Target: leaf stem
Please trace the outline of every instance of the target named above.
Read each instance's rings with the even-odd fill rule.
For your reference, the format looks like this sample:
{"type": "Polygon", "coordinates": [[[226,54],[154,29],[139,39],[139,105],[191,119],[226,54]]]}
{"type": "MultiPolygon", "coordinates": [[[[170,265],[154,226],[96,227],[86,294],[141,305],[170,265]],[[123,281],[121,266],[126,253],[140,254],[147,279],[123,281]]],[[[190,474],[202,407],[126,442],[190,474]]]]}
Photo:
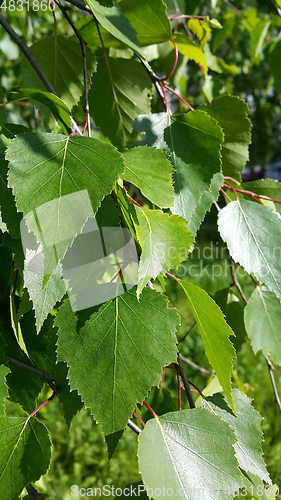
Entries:
{"type": "Polygon", "coordinates": [[[225,197],[231,202],[233,201],[230,199],[230,198],[221,187],[220,190],[225,197]]]}
{"type": "Polygon", "coordinates": [[[145,423],[144,422],[134,410],[133,412],[133,416],[134,415],[136,419],[137,417],[137,419],[143,426],[144,427],[145,427],[145,423]]]}
{"type": "Polygon", "coordinates": [[[170,79],[170,78],[173,74],[176,68],[178,61],[178,49],[176,43],[173,38],[171,40],[174,46],[175,52],[175,57],[173,66],[171,70],[167,76],[163,78],[161,78],[161,81],[165,81],[170,79]]]}
{"type": "Polygon", "coordinates": [[[177,278],[173,275],[168,272],[166,272],[166,275],[170,277],[179,282],[180,282],[180,279],[177,278]]]}
{"type": "Polygon", "coordinates": [[[182,361],[186,362],[186,363],[200,371],[202,373],[209,376],[213,375],[210,372],[204,368],[201,367],[192,361],[183,356],[180,352],[179,355],[182,361]]]}
{"type": "Polygon", "coordinates": [[[53,391],[53,392],[52,396],[45,401],[29,415],[29,418],[33,417],[38,411],[52,400],[56,395],[56,391],[53,391]]]}
{"type": "Polygon", "coordinates": [[[146,401],[143,401],[144,406],[146,406],[146,407],[150,412],[153,416],[154,418],[158,416],[157,415],[154,411],[146,401]]]}
{"type": "Polygon", "coordinates": [[[195,109],[184,99],[176,92],[168,86],[169,85],[164,84],[165,89],[166,89],[172,93],[186,105],[191,111],[195,111],[195,109]]]}
{"type": "Polygon", "coordinates": [[[162,92],[163,92],[163,96],[165,103],[166,110],[167,114],[171,115],[170,111],[169,106],[167,99],[166,93],[165,91],[165,87],[161,81],[159,82],[162,92]]]}

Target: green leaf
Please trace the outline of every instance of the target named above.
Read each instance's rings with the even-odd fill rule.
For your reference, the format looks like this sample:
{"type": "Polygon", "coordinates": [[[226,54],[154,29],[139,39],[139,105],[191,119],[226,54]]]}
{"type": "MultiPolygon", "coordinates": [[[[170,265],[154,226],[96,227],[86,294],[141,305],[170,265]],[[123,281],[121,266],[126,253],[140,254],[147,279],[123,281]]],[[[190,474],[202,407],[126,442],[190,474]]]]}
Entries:
{"type": "Polygon", "coordinates": [[[250,67],[254,64],[259,64],[260,60],[261,60],[262,54],[263,43],[268,32],[269,28],[271,24],[271,21],[259,20],[252,29],[251,34],[251,52],[250,67]]]}
{"type": "Polygon", "coordinates": [[[120,149],[124,149],[127,141],[132,131],[132,122],[140,113],[150,113],[150,103],[151,81],[141,64],[135,60],[129,59],[118,59],[107,57],[101,49],[98,54],[98,71],[93,75],[92,82],[92,87],[89,93],[89,99],[92,115],[97,125],[106,137],[110,139],[112,143],[120,149]]]}
{"type": "Polygon", "coordinates": [[[173,170],[165,152],[154,148],[142,147],[138,147],[127,150],[123,153],[125,164],[125,172],[123,176],[125,180],[130,182],[140,189],[143,195],[160,208],[172,207],[174,203],[174,192],[172,184],[172,176],[173,170]]]}
{"type": "Polygon", "coordinates": [[[221,159],[220,150],[223,139],[222,130],[213,119],[201,111],[190,112],[185,115],[179,115],[171,119],[171,125],[164,130],[164,137],[172,155],[172,160],[176,169],[174,174],[175,182],[175,203],[172,212],[184,218],[190,222],[203,193],[210,191],[213,178],[216,173],[220,171],[221,165],[221,159]]]}
{"type": "MultiPolygon", "coordinates": [[[[250,191],[262,196],[265,196],[281,202],[281,183],[276,180],[267,178],[265,179],[261,179],[249,182],[243,182],[241,188],[241,189],[250,191]]],[[[277,212],[281,212],[281,203],[274,203],[277,212]]]]}
{"type": "Polygon", "coordinates": [[[223,174],[219,172],[215,174],[211,181],[210,188],[202,193],[189,222],[188,226],[192,234],[195,236],[197,231],[205,217],[206,212],[210,211],[214,201],[218,201],[217,200],[219,196],[219,191],[223,184],[224,180],[223,174]]]}
{"type": "Polygon", "coordinates": [[[50,311],[51,311],[58,301],[60,301],[66,292],[66,288],[65,283],[62,277],[61,267],[60,264],[53,273],[45,286],[43,288],[44,280],[44,274],[31,270],[25,263],[24,276],[24,285],[28,290],[29,295],[32,301],[35,312],[37,334],[39,332],[50,311]]]}
{"type": "Polygon", "coordinates": [[[172,212],[186,219],[189,223],[194,234],[204,215],[203,211],[209,209],[212,196],[216,197],[216,193],[221,177],[217,177],[213,180],[215,174],[220,172],[221,164],[220,148],[223,141],[223,132],[212,117],[201,111],[196,111],[170,117],[170,122],[166,113],[161,113],[148,116],[141,116],[134,123],[134,130],[139,133],[145,132],[145,139],[140,143],[166,150],[171,155],[170,159],[176,169],[174,173],[175,202],[172,212]]]}
{"type": "Polygon", "coordinates": [[[134,51],[139,57],[143,59],[143,57],[135,31],[131,25],[129,19],[122,13],[117,5],[112,0],[106,0],[100,3],[96,0],[87,0],[86,2],[89,6],[100,24],[115,37],[134,51]]]}
{"type": "Polygon", "coordinates": [[[176,360],[176,344],[175,329],[180,319],[175,309],[171,310],[167,308],[167,298],[146,287],[138,303],[134,289],[104,304],[84,322],[85,312],[82,311],[76,315],[72,312],[69,301],[65,301],[57,313],[55,324],[59,327],[58,352],[58,360],[66,362],[69,367],[70,388],[79,392],[86,406],[90,407],[93,417],[100,422],[106,435],[124,429],[137,402],[142,402],[152,386],[160,383],[163,366],[176,360]]]}
{"type": "Polygon", "coordinates": [[[267,287],[263,286],[264,287],[256,287],[249,301],[245,308],[245,324],[248,335],[250,337],[253,349],[256,354],[261,349],[265,356],[270,356],[273,362],[281,366],[281,337],[280,333],[281,311],[281,305],[280,301],[273,292],[269,291],[267,287]]]}
{"type": "Polygon", "coordinates": [[[10,248],[1,245],[0,250],[0,260],[1,264],[0,269],[0,300],[2,300],[5,296],[9,296],[10,292],[11,284],[10,286],[10,281],[12,266],[12,253],[10,248]]]}
{"type": "Polygon", "coordinates": [[[49,466],[51,455],[51,444],[47,428],[35,418],[13,417],[0,417],[0,432],[1,446],[0,469],[0,495],[2,499],[7,498],[14,500],[18,497],[24,487],[30,483],[38,480],[47,470],[49,466]]]}
{"type": "Polygon", "coordinates": [[[78,394],[77,390],[73,391],[70,390],[69,383],[67,379],[68,371],[67,364],[59,362],[55,365],[52,373],[55,379],[56,384],[59,389],[59,393],[58,397],[60,402],[62,406],[64,417],[68,427],[69,427],[73,419],[77,412],[81,410],[83,406],[83,402],[78,394]]]}
{"type": "MultiPolygon", "coordinates": [[[[84,137],[67,137],[57,134],[22,134],[11,142],[6,155],[10,161],[9,172],[9,182],[15,196],[18,209],[23,211],[28,229],[36,235],[38,243],[41,243],[45,257],[43,274],[50,275],[57,266],[59,260],[64,256],[67,246],[71,245],[75,236],[80,233],[88,217],[93,217],[105,195],[109,194],[113,188],[115,182],[123,171],[123,159],[114,147],[96,139],[84,137]]],[[[23,243],[29,249],[30,235],[23,231],[23,243]]],[[[36,258],[41,259],[39,254],[36,258]]]]}
{"type": "MultiPolygon", "coordinates": [[[[78,104],[79,101],[84,92],[83,63],[80,44],[63,36],[53,36],[55,37],[45,38],[29,47],[29,49],[35,57],[38,63],[62,101],[71,109],[74,105],[78,104]]],[[[46,92],[46,88],[35,71],[25,57],[22,62],[23,86],[28,88],[32,87],[46,92]]],[[[90,76],[95,69],[95,59],[90,50],[87,50],[87,72],[90,76]]]]}
{"type": "Polygon", "coordinates": [[[233,368],[233,359],[235,356],[235,351],[232,344],[229,339],[229,335],[235,335],[226,322],[220,309],[210,296],[205,291],[190,283],[180,281],[180,284],[185,292],[190,303],[204,344],[206,355],[209,361],[216,373],[219,381],[233,410],[235,410],[231,393],[231,375],[233,368]]]}
{"type": "Polygon", "coordinates": [[[142,0],[140,3],[133,0],[122,0],[119,5],[120,8],[124,14],[130,21],[134,29],[136,30],[138,39],[141,45],[147,45],[161,43],[171,39],[172,33],[170,22],[167,16],[165,3],[161,0],[142,0]]]}
{"type": "Polygon", "coordinates": [[[212,412],[221,417],[234,431],[237,441],[234,445],[237,459],[240,467],[245,471],[256,475],[267,483],[272,484],[263,459],[262,454],[261,444],[263,437],[260,427],[262,418],[258,411],[251,406],[251,399],[237,389],[233,389],[233,400],[237,415],[234,415],[227,401],[221,393],[217,393],[212,396],[207,397],[207,399],[200,404],[200,407],[208,409],[212,412]]]}
{"type": "Polygon", "coordinates": [[[9,368],[8,368],[4,365],[0,365],[0,416],[4,415],[4,411],[5,405],[4,407],[4,402],[8,397],[8,388],[6,382],[6,376],[7,376],[9,372],[9,368]]]}
{"type": "Polygon", "coordinates": [[[139,268],[139,280],[137,292],[138,297],[150,278],[155,279],[160,274],[177,267],[182,261],[186,259],[188,254],[191,250],[194,240],[193,236],[188,229],[185,220],[175,215],[169,215],[159,210],[152,210],[133,206],[131,210],[138,240],[142,248],[142,253],[139,268]],[[181,245],[179,248],[179,241],[181,245]]]}
{"type": "Polygon", "coordinates": [[[208,70],[207,63],[203,52],[200,47],[197,46],[194,41],[190,39],[187,35],[179,34],[175,34],[174,39],[178,47],[178,51],[182,54],[187,56],[191,60],[193,60],[203,68],[204,74],[206,77],[208,70]]]}
{"type": "Polygon", "coordinates": [[[271,74],[273,74],[276,93],[279,95],[281,94],[281,71],[280,67],[281,49],[281,39],[274,44],[270,53],[269,62],[271,74]]]}
{"type": "Polygon", "coordinates": [[[238,488],[242,481],[235,456],[233,446],[235,442],[234,435],[228,424],[215,415],[203,409],[197,408],[196,409],[171,412],[160,417],[149,420],[139,436],[139,449],[138,453],[140,470],[144,484],[149,489],[149,496],[165,500],[169,489],[169,496],[180,496],[185,499],[196,498],[202,496],[208,500],[225,500],[233,497],[231,491],[238,488]]]}
{"type": "Polygon", "coordinates": [[[235,337],[232,337],[231,340],[237,353],[240,349],[246,338],[246,332],[244,322],[244,313],[245,303],[240,301],[239,300],[231,288],[228,288],[217,291],[214,297],[215,301],[222,311],[226,318],[227,322],[235,334],[235,337]]]}
{"type": "Polygon", "coordinates": [[[9,95],[9,102],[18,101],[28,99],[32,99],[40,102],[46,105],[52,112],[59,125],[61,126],[63,131],[68,135],[71,129],[70,110],[68,107],[60,98],[49,92],[40,91],[33,88],[22,88],[15,92],[11,92],[9,95]]]}
{"type": "Polygon", "coordinates": [[[220,211],[218,218],[218,226],[222,238],[227,244],[232,258],[242,266],[248,274],[253,273],[256,278],[263,284],[264,284],[281,299],[281,262],[280,258],[281,238],[281,220],[276,212],[265,206],[246,200],[240,200],[229,203],[225,208],[220,211]]]}
{"type": "Polygon", "coordinates": [[[10,234],[13,238],[18,238],[20,235],[20,221],[22,217],[22,214],[18,213],[15,204],[15,200],[11,189],[8,188],[7,183],[8,162],[5,160],[4,155],[0,154],[0,200],[1,214],[2,220],[6,223],[8,230],[10,234]]]}
{"type": "Polygon", "coordinates": [[[222,166],[224,175],[232,177],[240,181],[242,172],[249,157],[249,145],[251,142],[251,123],[248,117],[248,104],[238,97],[228,95],[219,97],[213,100],[209,106],[203,105],[200,109],[204,110],[210,116],[215,119],[223,130],[224,136],[224,141],[221,152],[222,158],[222,166]]]}
{"type": "Polygon", "coordinates": [[[2,134],[9,139],[13,139],[16,135],[21,134],[19,133],[29,132],[29,129],[23,125],[11,123],[2,123],[0,126],[0,130],[1,134],[2,134]]]}

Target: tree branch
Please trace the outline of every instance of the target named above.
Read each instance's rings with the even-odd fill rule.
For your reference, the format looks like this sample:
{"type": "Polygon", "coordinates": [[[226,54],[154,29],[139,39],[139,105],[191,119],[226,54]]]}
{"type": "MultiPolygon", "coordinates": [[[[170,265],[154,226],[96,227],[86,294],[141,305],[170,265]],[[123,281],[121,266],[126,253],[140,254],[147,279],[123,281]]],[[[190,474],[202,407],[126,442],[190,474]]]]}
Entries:
{"type": "Polygon", "coordinates": [[[269,372],[274,393],[275,397],[276,404],[278,405],[280,412],[281,410],[281,402],[279,397],[277,388],[273,373],[274,367],[272,363],[269,359],[270,358],[266,357],[267,367],[268,365],[269,372]]]}
{"type": "MultiPolygon", "coordinates": [[[[28,47],[7,22],[0,14],[0,24],[10,36],[13,40],[19,47],[27,59],[38,75],[44,85],[48,91],[58,97],[59,97],[52,85],[42,70],[34,56],[28,47]]],[[[70,116],[72,128],[72,133],[77,133],[78,135],[82,135],[80,130],[74,119],[70,116]]]]}
{"type": "Polygon", "coordinates": [[[86,43],[75,26],[68,14],[65,7],[60,4],[58,0],[54,0],[54,1],[61,11],[71,27],[79,41],[81,48],[83,64],[84,91],[85,99],[85,104],[84,108],[85,112],[88,131],[88,136],[91,137],[90,116],[89,111],[88,92],[87,75],[87,71],[86,48],[86,43]]]}
{"type": "Polygon", "coordinates": [[[136,434],[140,434],[141,430],[131,419],[129,419],[127,424],[136,434]]]}
{"type": "Polygon", "coordinates": [[[190,407],[191,408],[195,408],[195,405],[188,380],[183,368],[180,360],[180,356],[178,354],[177,363],[178,364],[175,364],[177,370],[178,370],[183,382],[183,383],[187,397],[190,407]]]}
{"type": "Polygon", "coordinates": [[[89,13],[89,14],[93,14],[90,8],[85,4],[83,0],[65,0],[69,3],[77,7],[81,10],[83,10],[89,13]]]}
{"type": "Polygon", "coordinates": [[[44,500],[44,499],[30,483],[27,487],[26,485],[26,489],[29,495],[30,500],[44,500]]]}
{"type": "Polygon", "coordinates": [[[212,373],[205,369],[201,367],[195,363],[185,357],[180,353],[179,354],[179,355],[181,359],[182,360],[191,366],[195,368],[201,372],[202,373],[211,377],[212,373]]]}
{"type": "Polygon", "coordinates": [[[55,384],[55,380],[53,376],[39,369],[29,365],[10,356],[6,355],[5,354],[5,358],[9,361],[16,365],[29,371],[43,378],[54,392],[57,394],[60,392],[55,384]]]}

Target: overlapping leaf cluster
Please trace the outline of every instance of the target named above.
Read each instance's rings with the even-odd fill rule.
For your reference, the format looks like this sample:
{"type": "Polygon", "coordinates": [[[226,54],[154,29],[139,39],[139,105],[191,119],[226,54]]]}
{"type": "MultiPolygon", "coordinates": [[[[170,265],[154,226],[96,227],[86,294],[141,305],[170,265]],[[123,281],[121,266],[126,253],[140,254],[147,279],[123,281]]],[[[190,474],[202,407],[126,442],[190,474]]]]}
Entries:
{"type": "MultiPolygon", "coordinates": [[[[250,128],[247,104],[237,96],[223,95],[193,111],[171,114],[170,110],[151,112],[151,101],[163,83],[152,71],[150,54],[161,50],[161,44],[175,43],[182,56],[196,63],[206,77],[209,66],[231,71],[225,63],[211,54],[207,44],[212,28],[220,27],[216,21],[191,19],[186,32],[173,33],[163,0],[105,2],[86,0],[93,15],[78,21],[77,28],[87,45],[87,77],[90,111],[96,126],[96,137],[79,137],[71,132],[71,114],[81,113],[84,87],[80,45],[75,38],[58,35],[34,43],[30,49],[59,97],[49,94],[27,61],[22,62],[23,87],[9,97],[10,101],[33,100],[49,131],[31,132],[16,124],[7,124],[5,113],[1,108],[0,193],[1,218],[0,253],[1,262],[0,427],[4,452],[0,460],[0,497],[15,500],[26,485],[37,480],[48,468],[50,460],[50,442],[46,426],[34,417],[7,417],[2,402],[8,397],[30,415],[44,384],[35,374],[9,362],[7,356],[52,374],[60,391],[59,397],[67,425],[84,405],[103,428],[111,457],[129,419],[154,386],[160,386],[163,367],[177,363],[177,330],[181,318],[165,294],[165,274],[178,266],[192,252],[198,230],[212,204],[218,200],[224,177],[231,177],[234,187],[240,184],[242,172],[248,159],[250,128]],[[111,242],[120,227],[131,233],[138,260],[137,278],[121,293],[113,293],[109,300],[102,300],[103,282],[123,284],[120,275],[135,262],[124,260],[115,273],[100,261],[97,273],[85,278],[83,267],[93,261],[100,241],[105,249],[105,228],[111,228],[111,242]],[[77,281],[88,305],[75,309],[70,285],[62,270],[74,253],[79,274],[77,281]],[[92,280],[99,287],[100,303],[90,301],[92,280]],[[82,237],[86,247],[84,262],[77,250],[82,237]]],[[[279,327],[281,312],[281,219],[274,204],[267,206],[242,196],[233,201],[229,198],[218,214],[218,229],[232,259],[258,282],[245,310],[228,289],[211,298],[204,289],[184,281],[180,283],[198,326],[208,360],[218,379],[220,392],[203,400],[198,408],[166,413],[149,421],[139,437],[139,463],[144,485],[166,497],[163,487],[186,498],[200,490],[207,499],[231,499],[239,487],[271,482],[262,457],[260,418],[245,395],[231,387],[233,360],[247,333],[256,352],[260,350],[281,365],[281,340],[279,327]]],[[[281,199],[279,182],[262,181],[245,184],[245,189],[268,198],[281,199]]],[[[251,32],[252,47],[251,64],[256,64],[270,23],[261,20],[251,32]]],[[[280,41],[271,51],[271,61],[276,60],[280,41]]]]}

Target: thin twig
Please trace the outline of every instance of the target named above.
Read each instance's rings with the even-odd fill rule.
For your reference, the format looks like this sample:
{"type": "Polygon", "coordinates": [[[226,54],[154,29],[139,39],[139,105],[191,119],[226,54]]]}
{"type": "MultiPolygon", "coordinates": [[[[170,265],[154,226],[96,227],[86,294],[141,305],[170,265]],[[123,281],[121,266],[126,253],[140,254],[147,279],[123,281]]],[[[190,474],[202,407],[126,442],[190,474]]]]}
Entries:
{"type": "Polygon", "coordinates": [[[238,9],[230,2],[227,0],[223,0],[225,4],[229,6],[237,15],[242,16],[242,12],[238,9]]]}
{"type": "Polygon", "coordinates": [[[136,434],[140,434],[141,430],[131,419],[129,419],[127,424],[136,434]]]}
{"type": "MultiPolygon", "coordinates": [[[[190,30],[187,24],[186,23],[185,19],[182,19],[182,23],[187,34],[192,41],[194,39],[193,35],[190,30]]],[[[174,14],[181,15],[181,12],[177,3],[177,0],[173,0],[174,5],[176,10],[176,13],[174,14]]],[[[175,27],[177,30],[177,25],[178,21],[176,19],[176,23],[175,27]]]]}
{"type": "MultiPolygon", "coordinates": [[[[0,24],[10,36],[13,40],[19,47],[27,59],[38,75],[47,90],[56,96],[59,97],[52,85],[42,70],[34,56],[30,50],[17,34],[2,16],[0,14],[0,24]]],[[[71,121],[72,131],[73,133],[77,133],[78,135],[82,135],[82,134],[77,124],[74,119],[70,117],[71,121]]]]}
{"type": "Polygon", "coordinates": [[[80,43],[82,55],[83,65],[84,88],[85,104],[84,108],[86,116],[86,120],[88,131],[88,136],[91,137],[90,115],[89,110],[88,92],[87,75],[87,71],[86,48],[86,43],[69,16],[67,12],[65,7],[60,4],[58,0],[53,0],[62,12],[64,16],[73,30],[80,43]]]}
{"type": "Polygon", "coordinates": [[[5,358],[9,361],[16,365],[29,371],[43,378],[54,392],[57,394],[59,393],[57,386],[55,385],[55,381],[54,377],[46,372],[32,366],[28,365],[27,364],[12,357],[5,354],[5,358]]]}
{"type": "Polygon", "coordinates": [[[190,407],[191,408],[195,408],[195,405],[188,380],[183,368],[180,360],[180,356],[178,354],[177,360],[177,364],[180,375],[182,379],[185,390],[190,407]]]}
{"type": "Polygon", "coordinates": [[[185,339],[189,334],[192,330],[196,324],[197,323],[196,320],[194,322],[185,334],[178,342],[178,344],[184,341],[185,339]]]}
{"type": "Polygon", "coordinates": [[[281,412],[281,402],[279,397],[278,392],[275,381],[273,373],[274,367],[272,363],[269,359],[270,358],[266,357],[266,361],[267,363],[272,384],[275,397],[275,400],[281,412]]]}
{"type": "Polygon", "coordinates": [[[206,375],[210,376],[213,374],[204,368],[202,367],[201,367],[192,361],[183,356],[180,352],[179,355],[181,359],[182,360],[191,366],[195,368],[201,372],[202,373],[206,375]]]}
{"type": "Polygon", "coordinates": [[[230,255],[230,253],[227,247],[226,245],[226,248],[229,262],[229,266],[231,274],[233,285],[235,285],[243,301],[247,304],[248,301],[247,300],[239,283],[237,279],[235,270],[232,263],[232,259],[230,255]]]}

